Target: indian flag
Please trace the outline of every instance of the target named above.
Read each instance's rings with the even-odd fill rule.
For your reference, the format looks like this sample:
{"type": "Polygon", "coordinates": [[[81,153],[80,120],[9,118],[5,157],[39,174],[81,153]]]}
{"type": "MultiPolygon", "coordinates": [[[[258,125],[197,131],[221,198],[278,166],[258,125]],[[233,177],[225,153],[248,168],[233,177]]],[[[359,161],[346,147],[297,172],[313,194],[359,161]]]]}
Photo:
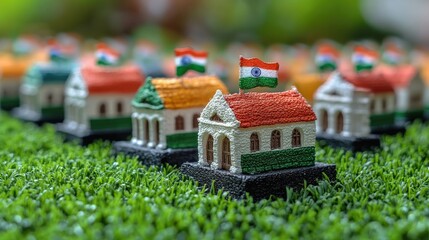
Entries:
{"type": "Polygon", "coordinates": [[[340,56],[340,54],[338,50],[334,47],[330,45],[326,44],[318,47],[315,57],[315,62],[320,71],[332,71],[336,69],[337,67],[337,63],[340,56]]]}
{"type": "Polygon", "coordinates": [[[198,72],[203,73],[206,71],[206,65],[208,53],[204,51],[196,51],[190,48],[180,48],[175,50],[175,52],[176,58],[175,56],[176,72],[177,76],[181,76],[185,74],[188,70],[193,70],[198,72]]]}
{"type": "Polygon", "coordinates": [[[102,43],[101,43],[97,45],[97,49],[95,55],[97,63],[97,64],[107,66],[111,66],[118,65],[120,60],[120,53],[106,44],[102,43]]]}
{"type": "Polygon", "coordinates": [[[279,63],[268,63],[264,62],[257,58],[248,58],[240,57],[240,68],[239,89],[249,89],[257,87],[269,87],[273,88],[277,86],[278,81],[278,77],[279,63]]]}
{"type": "Polygon", "coordinates": [[[76,48],[74,45],[70,44],[66,45],[58,43],[56,40],[51,40],[48,42],[49,48],[49,56],[52,61],[58,62],[67,61],[73,58],[73,57],[76,53],[76,48]]]}
{"type": "Polygon", "coordinates": [[[388,43],[385,48],[383,54],[383,60],[388,63],[393,65],[397,65],[398,64],[403,60],[404,54],[402,49],[398,46],[393,43],[388,43]]]}
{"type": "Polygon", "coordinates": [[[378,53],[375,51],[368,48],[364,46],[358,46],[354,48],[354,52],[352,55],[352,61],[355,66],[356,71],[360,72],[361,71],[368,70],[372,70],[377,61],[378,57],[378,53]]]}

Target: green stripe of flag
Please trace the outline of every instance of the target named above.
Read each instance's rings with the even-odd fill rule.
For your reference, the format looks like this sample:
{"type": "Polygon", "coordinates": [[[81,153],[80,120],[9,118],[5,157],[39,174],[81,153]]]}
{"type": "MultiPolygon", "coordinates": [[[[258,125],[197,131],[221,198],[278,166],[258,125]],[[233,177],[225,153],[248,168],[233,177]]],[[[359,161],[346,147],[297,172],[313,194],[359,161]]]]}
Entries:
{"type": "Polygon", "coordinates": [[[191,64],[181,66],[177,66],[176,69],[176,73],[179,77],[183,75],[189,70],[193,70],[197,72],[204,73],[206,69],[204,65],[200,65],[191,63],[191,64]]]}
{"type": "Polygon", "coordinates": [[[367,64],[363,63],[359,63],[355,65],[355,68],[357,72],[359,72],[367,70],[372,70],[374,66],[374,64],[367,64]]]}
{"type": "Polygon", "coordinates": [[[242,89],[249,89],[257,87],[268,87],[275,88],[277,85],[277,78],[259,77],[260,78],[250,77],[246,77],[244,78],[240,78],[239,81],[239,88],[242,89]]]}
{"type": "Polygon", "coordinates": [[[326,71],[332,71],[336,69],[337,67],[335,62],[331,61],[327,61],[325,62],[319,63],[318,66],[319,70],[323,72],[326,71]]]}

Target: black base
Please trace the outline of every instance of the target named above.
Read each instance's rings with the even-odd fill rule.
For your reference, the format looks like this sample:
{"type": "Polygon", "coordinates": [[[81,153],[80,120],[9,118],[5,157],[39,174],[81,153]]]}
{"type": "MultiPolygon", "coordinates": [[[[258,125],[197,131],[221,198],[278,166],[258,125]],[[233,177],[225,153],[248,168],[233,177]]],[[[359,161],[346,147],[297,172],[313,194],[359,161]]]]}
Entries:
{"type": "Polygon", "coordinates": [[[335,135],[325,134],[317,134],[316,139],[322,147],[328,145],[335,148],[340,148],[354,152],[365,151],[369,151],[374,150],[380,147],[380,140],[379,136],[375,135],[369,135],[365,137],[347,137],[335,135]]]}
{"type": "Polygon", "coordinates": [[[371,134],[378,135],[394,135],[399,134],[397,133],[403,134],[407,131],[406,130],[405,124],[397,124],[397,125],[382,127],[377,127],[371,128],[371,134]]]}
{"type": "Polygon", "coordinates": [[[163,150],[150,148],[139,146],[130,142],[122,141],[114,143],[112,150],[112,154],[115,155],[124,154],[129,156],[136,157],[145,165],[155,165],[159,166],[163,164],[167,164],[175,166],[180,166],[186,162],[194,162],[198,161],[198,148],[180,149],[167,149],[163,150]]]}
{"type": "Polygon", "coordinates": [[[64,118],[62,117],[44,117],[37,114],[34,114],[30,113],[19,107],[15,108],[11,111],[11,115],[16,118],[22,121],[27,122],[33,123],[39,126],[40,126],[46,123],[55,123],[62,122],[64,118]]]}
{"type": "Polygon", "coordinates": [[[204,185],[209,189],[213,186],[215,191],[222,189],[228,192],[230,197],[237,199],[244,199],[247,192],[255,200],[260,200],[274,196],[284,198],[286,197],[286,186],[298,190],[304,187],[304,182],[311,185],[317,184],[317,181],[324,179],[324,173],[332,183],[336,181],[336,166],[332,164],[316,163],[314,166],[280,170],[257,174],[252,175],[238,174],[223,170],[215,170],[197,163],[184,163],[181,167],[181,172],[189,176],[198,182],[200,186],[204,185]]]}
{"type": "Polygon", "coordinates": [[[56,126],[56,132],[64,136],[65,141],[71,141],[76,142],[81,145],[85,146],[97,140],[108,140],[110,141],[125,140],[130,137],[131,133],[131,129],[121,130],[113,130],[105,131],[107,130],[99,131],[77,131],[76,129],[68,127],[68,124],[58,123],[56,126]]]}

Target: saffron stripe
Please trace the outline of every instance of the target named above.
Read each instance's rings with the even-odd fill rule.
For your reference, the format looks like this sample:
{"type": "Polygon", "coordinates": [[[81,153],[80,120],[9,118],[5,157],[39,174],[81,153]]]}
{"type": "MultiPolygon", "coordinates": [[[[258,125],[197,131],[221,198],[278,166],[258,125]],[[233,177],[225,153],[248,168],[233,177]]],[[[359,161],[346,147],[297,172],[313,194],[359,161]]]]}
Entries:
{"type": "Polygon", "coordinates": [[[186,55],[190,55],[194,57],[196,57],[207,58],[208,54],[206,51],[197,51],[190,48],[177,48],[179,49],[175,49],[175,55],[179,57],[180,56],[186,55]]]}
{"type": "Polygon", "coordinates": [[[271,70],[278,70],[279,68],[279,64],[277,63],[270,63],[264,62],[261,60],[257,58],[248,58],[240,57],[240,67],[257,67],[266,69],[271,70]]]}

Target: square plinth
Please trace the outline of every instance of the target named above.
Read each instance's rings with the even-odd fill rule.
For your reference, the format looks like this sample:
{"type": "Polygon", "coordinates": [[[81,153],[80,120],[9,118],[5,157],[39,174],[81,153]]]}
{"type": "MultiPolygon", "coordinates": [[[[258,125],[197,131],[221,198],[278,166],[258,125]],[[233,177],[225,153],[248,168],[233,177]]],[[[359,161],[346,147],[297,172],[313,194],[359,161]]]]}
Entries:
{"type": "Polygon", "coordinates": [[[125,140],[130,137],[131,133],[131,129],[110,130],[106,130],[90,131],[91,130],[82,131],[72,127],[68,124],[62,123],[58,123],[60,124],[56,124],[56,130],[60,135],[64,136],[65,141],[71,141],[76,142],[81,145],[85,146],[95,141],[99,140],[116,141],[121,140],[125,140]]]}
{"type": "Polygon", "coordinates": [[[354,152],[368,151],[372,151],[380,148],[380,137],[377,135],[371,135],[360,137],[352,137],[354,136],[347,137],[338,135],[326,134],[317,134],[316,139],[322,147],[327,145],[335,148],[339,148],[354,152]]]}
{"type": "Polygon", "coordinates": [[[166,164],[179,167],[186,162],[196,162],[198,159],[198,148],[174,149],[157,149],[140,146],[129,141],[121,141],[113,143],[112,154],[115,155],[124,154],[128,156],[137,157],[143,165],[148,165],[146,166],[154,165],[158,166],[166,164]]]}
{"type": "Polygon", "coordinates": [[[245,197],[247,192],[255,200],[260,200],[274,196],[284,198],[286,197],[286,186],[298,190],[304,186],[304,182],[311,185],[317,184],[318,180],[324,180],[326,175],[330,182],[335,182],[336,178],[336,165],[316,162],[314,166],[286,169],[279,170],[256,174],[249,175],[245,174],[238,174],[223,170],[213,169],[207,166],[203,166],[198,163],[184,163],[181,167],[181,172],[197,181],[200,186],[204,185],[209,189],[213,186],[215,191],[222,189],[228,192],[229,196],[236,199],[241,199],[245,197]]]}
{"type": "Polygon", "coordinates": [[[59,117],[55,116],[56,117],[45,117],[27,110],[20,107],[16,108],[15,108],[10,112],[13,117],[25,122],[30,122],[40,126],[46,123],[55,123],[62,122],[64,118],[62,117],[64,116],[59,117]]]}

